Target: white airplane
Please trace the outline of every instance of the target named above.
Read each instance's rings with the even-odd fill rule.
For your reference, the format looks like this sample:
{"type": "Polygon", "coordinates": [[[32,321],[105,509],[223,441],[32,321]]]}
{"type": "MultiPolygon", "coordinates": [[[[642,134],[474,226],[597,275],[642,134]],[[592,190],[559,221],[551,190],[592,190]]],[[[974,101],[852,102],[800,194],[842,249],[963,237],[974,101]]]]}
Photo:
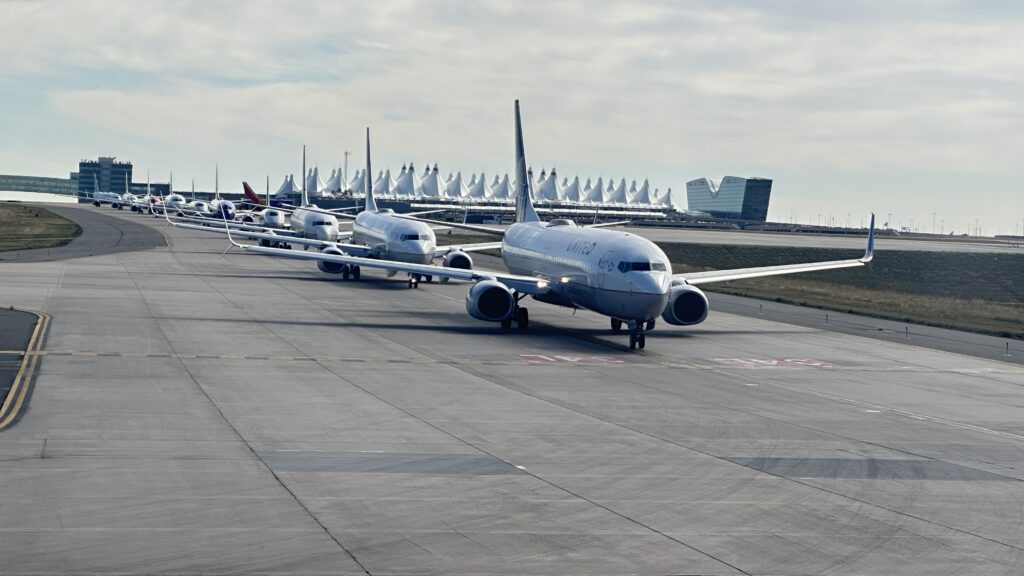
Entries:
{"type": "Polygon", "coordinates": [[[627,232],[580,226],[569,220],[541,221],[533,207],[530,181],[527,177],[519,104],[515,103],[516,159],[516,221],[504,231],[467,225],[463,227],[502,235],[502,258],[509,272],[436,267],[423,264],[362,258],[343,254],[298,252],[265,247],[239,244],[228,234],[232,244],[248,252],[316,261],[320,265],[367,267],[475,281],[466,296],[466,309],[470,316],[480,320],[498,322],[506,329],[514,322],[524,330],[529,324],[528,310],[519,303],[527,294],[541,302],[590,310],[609,317],[613,331],[619,331],[624,324],[628,326],[630,349],[645,348],[645,333],[653,328],[658,315],[669,324],[684,326],[702,323],[708,315],[708,299],[699,286],[704,284],[749,278],[862,266],[872,260],[874,239],[874,214],[872,218],[865,255],[857,259],[678,274],[672,274],[670,261],[661,249],[651,241],[627,232]]]}
{"type": "MultiPolygon", "coordinates": [[[[430,224],[409,217],[439,212],[432,210],[399,215],[390,209],[379,209],[368,182],[364,210],[356,216],[323,210],[309,204],[303,193],[304,208],[292,209],[292,225],[294,231],[298,212],[300,227],[326,219],[336,222],[338,217],[352,219],[353,229],[349,233],[338,231],[335,237],[330,239],[313,235],[289,236],[278,230],[260,230],[251,226],[232,226],[240,236],[259,240],[261,246],[284,247],[289,244],[301,245],[306,249],[313,247],[325,254],[343,255],[411,263],[430,264],[436,259],[441,259],[441,266],[472,269],[472,259],[467,252],[501,248],[501,242],[452,245],[438,247],[434,230],[430,224]]],[[[360,267],[335,264],[325,261],[317,264],[322,272],[341,275],[343,279],[360,279],[360,267]]],[[[409,273],[409,287],[416,288],[424,277],[429,284],[434,274],[409,273]]],[[[371,174],[369,133],[367,129],[367,175],[371,174]]],[[[246,193],[251,202],[259,202],[246,183],[246,193]]],[[[196,227],[172,222],[172,224],[191,229],[203,229],[196,227]]],[[[389,270],[389,277],[395,275],[397,270],[389,270]]],[[[223,232],[217,229],[206,229],[210,231],[223,232]]]]}

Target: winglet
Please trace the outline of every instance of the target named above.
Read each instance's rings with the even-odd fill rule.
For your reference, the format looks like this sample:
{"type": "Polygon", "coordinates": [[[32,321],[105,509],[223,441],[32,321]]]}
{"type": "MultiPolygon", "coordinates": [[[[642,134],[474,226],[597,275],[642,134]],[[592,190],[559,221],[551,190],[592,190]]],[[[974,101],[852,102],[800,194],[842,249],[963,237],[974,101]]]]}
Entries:
{"type": "Polygon", "coordinates": [[[874,245],[875,227],[875,214],[872,213],[869,227],[869,231],[866,250],[864,255],[860,260],[864,263],[870,262],[873,258],[874,245]]]}
{"type": "Polygon", "coordinates": [[[231,228],[229,225],[227,220],[225,218],[224,223],[226,233],[230,243],[235,247],[243,248],[243,251],[246,247],[242,245],[233,240],[231,233],[231,228]]]}

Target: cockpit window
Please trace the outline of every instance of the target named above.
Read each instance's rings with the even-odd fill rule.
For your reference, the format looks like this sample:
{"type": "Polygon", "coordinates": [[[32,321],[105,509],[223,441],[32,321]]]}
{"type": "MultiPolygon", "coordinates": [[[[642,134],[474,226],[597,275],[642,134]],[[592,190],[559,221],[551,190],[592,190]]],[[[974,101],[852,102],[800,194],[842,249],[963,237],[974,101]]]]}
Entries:
{"type": "Polygon", "coordinates": [[[313,226],[329,226],[331,225],[329,221],[322,220],[318,220],[313,222],[313,226]]]}
{"type": "Polygon", "coordinates": [[[625,273],[631,271],[667,271],[667,268],[665,264],[661,262],[631,262],[623,261],[619,263],[618,268],[621,272],[625,273]]]}
{"type": "Polygon", "coordinates": [[[400,234],[400,241],[415,240],[424,240],[424,241],[429,239],[427,235],[423,234],[400,234]]]}

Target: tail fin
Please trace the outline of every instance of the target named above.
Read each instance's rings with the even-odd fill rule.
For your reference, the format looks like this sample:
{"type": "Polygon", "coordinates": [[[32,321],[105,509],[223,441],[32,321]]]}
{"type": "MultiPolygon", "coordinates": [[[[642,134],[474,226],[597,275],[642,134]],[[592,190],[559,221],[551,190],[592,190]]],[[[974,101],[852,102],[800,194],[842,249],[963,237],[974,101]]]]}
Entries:
{"type": "Polygon", "coordinates": [[[526,222],[536,222],[540,220],[532,204],[531,182],[528,176],[525,155],[520,113],[519,101],[515,100],[515,107],[516,167],[515,177],[516,195],[516,215],[515,222],[519,223],[526,222]]]}
{"type": "Polygon", "coordinates": [[[244,193],[247,199],[251,202],[256,205],[261,205],[260,198],[256,195],[247,182],[243,181],[243,187],[244,193]]]}
{"type": "Polygon", "coordinates": [[[371,158],[370,149],[370,134],[369,127],[366,128],[366,169],[364,175],[365,207],[365,211],[375,211],[378,209],[373,195],[372,184],[371,158]]]}

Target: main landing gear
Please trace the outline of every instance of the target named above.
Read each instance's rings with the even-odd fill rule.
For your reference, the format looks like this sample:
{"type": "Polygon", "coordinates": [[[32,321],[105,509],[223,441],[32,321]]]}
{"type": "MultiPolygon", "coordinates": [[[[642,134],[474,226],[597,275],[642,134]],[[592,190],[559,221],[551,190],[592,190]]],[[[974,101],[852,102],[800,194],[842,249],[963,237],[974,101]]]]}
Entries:
{"type": "Polygon", "coordinates": [[[350,278],[353,280],[359,280],[360,276],[360,266],[352,266],[346,265],[342,271],[342,280],[349,280],[350,278]]]}
{"type": "MultiPolygon", "coordinates": [[[[644,349],[646,341],[645,333],[655,328],[655,319],[650,319],[645,322],[634,320],[627,323],[629,331],[629,347],[631,350],[636,349],[644,349]]],[[[623,320],[615,318],[611,318],[610,323],[612,331],[616,333],[622,332],[623,320]]]]}
{"type": "Polygon", "coordinates": [[[515,293],[516,305],[515,310],[511,317],[501,321],[502,328],[509,330],[514,322],[519,330],[526,330],[529,326],[529,313],[527,307],[519,306],[518,302],[527,295],[515,293]]]}
{"type": "Polygon", "coordinates": [[[408,284],[409,288],[418,288],[421,281],[428,283],[432,283],[433,277],[434,276],[430,275],[410,274],[409,277],[408,284]]]}

